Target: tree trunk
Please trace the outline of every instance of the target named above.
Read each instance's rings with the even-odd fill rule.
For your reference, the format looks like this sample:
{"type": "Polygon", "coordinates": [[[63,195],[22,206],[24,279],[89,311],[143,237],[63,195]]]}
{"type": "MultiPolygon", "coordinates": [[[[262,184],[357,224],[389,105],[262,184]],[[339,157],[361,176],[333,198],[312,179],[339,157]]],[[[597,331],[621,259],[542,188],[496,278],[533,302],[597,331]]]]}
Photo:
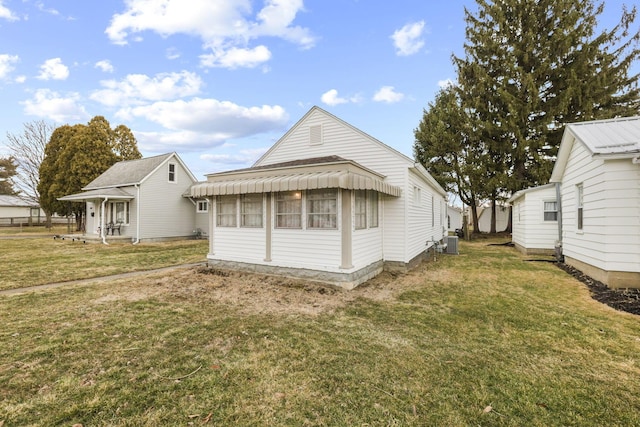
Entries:
{"type": "Polygon", "coordinates": [[[491,204],[491,218],[490,233],[494,235],[497,231],[496,222],[496,202],[495,197],[492,197],[491,204]]]}
{"type": "Polygon", "coordinates": [[[508,220],[507,227],[505,231],[509,233],[512,233],[513,214],[513,208],[510,204],[509,209],[508,220]]]}

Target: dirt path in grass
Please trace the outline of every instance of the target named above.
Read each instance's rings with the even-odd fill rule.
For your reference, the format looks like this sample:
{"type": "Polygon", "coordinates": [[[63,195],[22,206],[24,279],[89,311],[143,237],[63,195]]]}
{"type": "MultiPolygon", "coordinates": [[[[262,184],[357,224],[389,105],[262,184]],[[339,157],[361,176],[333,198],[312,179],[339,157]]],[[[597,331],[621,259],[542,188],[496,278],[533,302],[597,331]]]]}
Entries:
{"type": "Polygon", "coordinates": [[[109,281],[144,275],[160,273],[172,271],[179,269],[186,269],[206,265],[202,262],[200,263],[195,263],[172,266],[150,270],[146,270],[123,273],[115,275],[105,276],[61,282],[38,285],[27,287],[3,290],[0,291],[0,296],[7,295],[14,295],[36,291],[83,284],[87,284],[104,281],[109,281]]]}

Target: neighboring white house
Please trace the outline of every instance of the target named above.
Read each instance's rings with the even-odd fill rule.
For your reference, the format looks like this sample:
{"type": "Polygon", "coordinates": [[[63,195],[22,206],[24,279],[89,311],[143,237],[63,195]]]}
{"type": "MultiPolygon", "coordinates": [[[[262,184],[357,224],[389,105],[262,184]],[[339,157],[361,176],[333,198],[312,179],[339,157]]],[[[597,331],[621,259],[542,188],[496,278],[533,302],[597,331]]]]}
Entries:
{"type": "Polygon", "coordinates": [[[458,207],[449,205],[447,208],[447,226],[448,232],[453,233],[457,229],[463,228],[463,220],[462,209],[458,207]]]}
{"type": "Polygon", "coordinates": [[[30,202],[18,196],[8,195],[0,195],[0,224],[9,225],[16,223],[22,223],[37,222],[40,217],[40,210],[37,203],[30,202]]]}
{"type": "Polygon", "coordinates": [[[570,124],[566,126],[550,181],[561,184],[562,250],[566,263],[613,288],[640,287],[640,117],[625,118],[570,124]]]}
{"type": "Polygon", "coordinates": [[[408,269],[426,258],[426,250],[432,247],[446,235],[447,225],[446,193],[420,164],[320,108],[314,106],[250,168],[207,175],[207,181],[193,186],[190,193],[194,197],[207,197],[211,200],[209,265],[304,277],[331,282],[350,289],[387,269],[408,269]]]}
{"type": "Polygon", "coordinates": [[[208,229],[208,201],[204,199],[197,200],[190,197],[189,189],[197,180],[175,152],[162,155],[135,160],[122,161],[115,164],[85,187],[82,193],[65,196],[58,200],[86,203],[86,224],[85,239],[100,239],[105,243],[110,239],[123,239],[135,242],[187,238],[193,237],[198,227],[206,233],[208,229]]]}
{"type": "Polygon", "coordinates": [[[556,193],[556,185],[552,183],[519,191],[508,200],[512,207],[512,241],[517,249],[526,254],[555,254],[555,247],[559,240],[558,205],[556,193]]]}
{"type": "MultiPolygon", "coordinates": [[[[491,233],[491,207],[482,207],[478,209],[478,227],[480,232],[485,233],[491,233]]],[[[506,230],[508,225],[509,215],[509,210],[508,206],[497,204],[496,207],[496,232],[502,232],[506,230]]]]}

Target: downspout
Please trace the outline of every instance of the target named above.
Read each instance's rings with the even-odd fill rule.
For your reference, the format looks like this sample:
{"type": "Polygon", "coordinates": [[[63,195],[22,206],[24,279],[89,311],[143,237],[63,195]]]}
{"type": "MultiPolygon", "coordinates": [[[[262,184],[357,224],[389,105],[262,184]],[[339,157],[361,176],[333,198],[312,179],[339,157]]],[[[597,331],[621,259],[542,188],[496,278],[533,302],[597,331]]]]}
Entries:
{"type": "Polygon", "coordinates": [[[558,262],[563,262],[562,239],[563,232],[562,223],[562,204],[561,195],[560,182],[556,182],[555,185],[556,194],[557,210],[558,237],[555,247],[555,255],[558,262]]]}
{"type": "Polygon", "coordinates": [[[108,201],[108,197],[105,197],[105,198],[102,203],[101,210],[101,220],[100,231],[103,244],[108,245],[108,242],[106,241],[105,230],[105,220],[106,202],[108,201]]]}
{"type": "Polygon", "coordinates": [[[132,243],[135,245],[139,243],[139,239],[140,217],[140,189],[139,184],[134,185],[137,191],[136,204],[136,232],[135,241],[132,243]]]}

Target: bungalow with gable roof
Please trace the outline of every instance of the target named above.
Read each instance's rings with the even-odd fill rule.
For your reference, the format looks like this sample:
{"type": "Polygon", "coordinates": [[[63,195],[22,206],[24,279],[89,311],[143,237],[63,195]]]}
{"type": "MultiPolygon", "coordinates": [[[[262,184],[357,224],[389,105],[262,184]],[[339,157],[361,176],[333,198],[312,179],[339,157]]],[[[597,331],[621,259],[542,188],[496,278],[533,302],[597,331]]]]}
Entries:
{"type": "Polygon", "coordinates": [[[192,186],[191,195],[195,198],[206,197],[210,202],[210,227],[208,262],[211,266],[302,277],[334,283],[349,290],[384,270],[405,270],[414,266],[429,255],[426,251],[438,249],[447,233],[447,209],[446,192],[420,164],[319,107],[313,107],[250,168],[207,175],[207,181],[192,186]]]}
{"type": "Polygon", "coordinates": [[[86,227],[84,238],[88,240],[98,239],[106,243],[108,239],[130,240],[136,243],[142,241],[153,241],[190,238],[208,232],[208,200],[192,198],[189,193],[189,189],[197,180],[176,152],[134,160],[121,161],[116,163],[86,186],[81,193],[68,195],[58,199],[62,201],[86,203],[86,227]]]}

